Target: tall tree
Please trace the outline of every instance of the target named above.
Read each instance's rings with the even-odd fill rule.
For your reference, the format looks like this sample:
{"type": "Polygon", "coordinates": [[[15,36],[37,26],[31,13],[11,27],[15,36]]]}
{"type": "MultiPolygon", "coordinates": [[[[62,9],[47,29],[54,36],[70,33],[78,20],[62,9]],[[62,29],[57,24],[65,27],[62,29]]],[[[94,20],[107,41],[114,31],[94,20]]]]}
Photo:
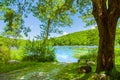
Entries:
{"type": "Polygon", "coordinates": [[[40,27],[42,29],[41,34],[42,39],[44,39],[43,42],[43,54],[45,54],[46,53],[44,49],[44,47],[45,49],[47,45],[48,47],[48,39],[50,35],[50,33],[59,32],[58,27],[69,26],[72,22],[72,20],[70,18],[71,12],[74,13],[75,13],[75,11],[72,5],[74,1],[72,0],[67,1],[69,0],[39,0],[36,5],[36,7],[35,5],[32,11],[35,17],[36,16],[39,20],[40,18],[40,20],[42,24],[40,27]]]}
{"type": "Polygon", "coordinates": [[[101,71],[111,72],[112,70],[115,66],[114,59],[115,61],[114,57],[115,59],[114,52],[114,48],[115,36],[117,23],[118,19],[120,16],[120,0],[108,0],[108,3],[107,5],[106,2],[107,0],[92,0],[93,8],[93,14],[95,19],[98,26],[100,40],[99,41],[99,48],[97,62],[97,67],[96,72],[99,73],[101,71]]]}
{"type": "Polygon", "coordinates": [[[87,12],[87,13],[91,15],[88,11],[92,12],[93,15],[98,27],[99,33],[99,46],[98,50],[97,65],[96,72],[99,73],[102,71],[109,72],[111,72],[115,67],[115,61],[114,46],[115,38],[116,28],[118,20],[118,19],[120,16],[120,0],[113,0],[115,1],[111,0],[90,0],[92,1],[88,0],[82,1],[83,0],[78,0],[79,4],[79,8],[81,8],[83,6],[89,11],[84,10],[83,13],[87,12]],[[92,8],[93,8],[93,10],[89,9],[92,8]],[[84,3],[85,2],[87,3],[84,3]],[[80,4],[81,3],[83,4],[80,4]]]}

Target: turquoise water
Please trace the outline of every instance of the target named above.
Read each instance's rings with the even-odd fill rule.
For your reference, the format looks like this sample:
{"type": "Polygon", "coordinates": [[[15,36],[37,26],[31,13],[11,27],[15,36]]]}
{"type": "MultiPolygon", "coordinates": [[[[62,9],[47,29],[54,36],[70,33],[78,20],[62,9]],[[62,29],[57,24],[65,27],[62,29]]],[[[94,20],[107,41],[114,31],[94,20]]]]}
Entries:
{"type": "Polygon", "coordinates": [[[73,57],[75,53],[78,53],[83,52],[87,53],[87,49],[91,48],[89,49],[93,48],[97,48],[97,46],[55,46],[55,51],[57,59],[59,62],[77,62],[78,59],[74,57],[73,57]],[[85,50],[81,50],[80,48],[87,48],[85,50]]]}

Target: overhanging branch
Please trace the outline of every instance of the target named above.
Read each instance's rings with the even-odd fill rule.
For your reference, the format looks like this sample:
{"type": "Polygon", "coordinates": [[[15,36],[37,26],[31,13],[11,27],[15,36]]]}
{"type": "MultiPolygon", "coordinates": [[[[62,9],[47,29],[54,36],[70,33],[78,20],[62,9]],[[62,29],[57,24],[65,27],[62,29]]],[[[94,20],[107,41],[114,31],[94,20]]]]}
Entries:
{"type": "Polygon", "coordinates": [[[111,14],[112,16],[112,14],[116,16],[120,16],[120,0],[113,0],[115,1],[111,0],[108,0],[108,10],[109,14],[111,14]]]}
{"type": "Polygon", "coordinates": [[[104,15],[108,13],[107,12],[106,0],[92,0],[93,8],[93,15],[96,16],[102,16],[104,13],[104,15]]]}

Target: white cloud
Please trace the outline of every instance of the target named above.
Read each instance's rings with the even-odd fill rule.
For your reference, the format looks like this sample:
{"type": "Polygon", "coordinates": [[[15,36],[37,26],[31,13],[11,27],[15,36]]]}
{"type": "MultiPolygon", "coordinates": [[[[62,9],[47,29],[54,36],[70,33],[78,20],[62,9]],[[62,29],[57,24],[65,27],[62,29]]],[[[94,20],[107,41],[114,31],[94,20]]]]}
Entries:
{"type": "Polygon", "coordinates": [[[63,32],[63,35],[67,35],[68,33],[67,32],[63,32]]]}
{"type": "Polygon", "coordinates": [[[95,29],[95,26],[92,26],[91,29],[95,29]]]}

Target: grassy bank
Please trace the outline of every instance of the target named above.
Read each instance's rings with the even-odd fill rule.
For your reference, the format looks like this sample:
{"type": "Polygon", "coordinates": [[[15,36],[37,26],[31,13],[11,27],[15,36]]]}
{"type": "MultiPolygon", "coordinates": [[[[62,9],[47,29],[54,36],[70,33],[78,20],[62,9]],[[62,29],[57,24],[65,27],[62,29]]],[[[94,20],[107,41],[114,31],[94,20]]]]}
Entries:
{"type": "MultiPolygon", "coordinates": [[[[95,74],[96,65],[96,59],[97,53],[97,49],[91,49],[81,48],[79,53],[75,53],[74,57],[79,58],[83,61],[80,62],[82,62],[81,64],[75,63],[67,63],[51,62],[43,62],[45,63],[41,62],[22,62],[18,64],[4,64],[0,63],[0,80],[94,80],[90,77],[95,74]],[[78,70],[79,66],[86,65],[84,59],[89,59],[93,61],[95,61],[95,64],[93,65],[92,66],[92,71],[90,73],[86,74],[84,73],[78,74],[78,70]]],[[[116,58],[115,59],[116,68],[119,72],[120,70],[120,56],[119,52],[120,52],[119,48],[115,48],[115,54],[116,58]]]]}
{"type": "MultiPolygon", "coordinates": [[[[88,59],[96,62],[97,55],[98,49],[96,48],[79,48],[78,50],[77,48],[77,53],[76,53],[72,56],[79,59],[88,59]],[[80,52],[78,52],[79,49],[80,52]]],[[[119,48],[115,48],[115,64],[118,65],[120,64],[120,49],[119,48]]]]}
{"type": "MultiPolygon", "coordinates": [[[[14,80],[12,79],[16,80],[20,79],[31,80],[51,80],[49,79],[54,80],[68,80],[80,77],[84,74],[80,75],[82,74],[78,74],[78,70],[77,69],[79,65],[76,63],[59,63],[55,62],[43,63],[30,62],[26,63],[28,62],[24,63],[25,62],[21,63],[21,68],[20,65],[4,65],[4,69],[2,68],[3,69],[1,74],[0,75],[0,79],[3,79],[5,77],[9,79],[10,80],[14,80]],[[26,64],[27,66],[24,65],[26,64]],[[14,66],[16,67],[13,67],[14,66]],[[4,72],[6,73],[3,73],[4,72]]],[[[90,75],[94,73],[95,67],[95,66],[94,64],[93,69],[90,75]]]]}
{"type": "MultiPolygon", "coordinates": [[[[19,65],[4,65],[4,68],[1,69],[0,67],[1,71],[2,70],[0,73],[1,73],[0,76],[0,80],[6,80],[4,79],[8,80],[6,79],[11,80],[23,80],[21,79],[28,80],[92,80],[91,76],[95,74],[95,71],[96,65],[92,65],[92,72],[87,74],[84,73],[78,74],[78,67],[82,65],[85,65],[85,63],[83,63],[79,65],[76,63],[66,63],[50,62],[43,63],[33,62],[23,62],[19,65]],[[4,72],[6,73],[3,73],[4,72]]],[[[119,70],[120,72],[120,65],[116,65],[118,71],[119,70]]]]}

